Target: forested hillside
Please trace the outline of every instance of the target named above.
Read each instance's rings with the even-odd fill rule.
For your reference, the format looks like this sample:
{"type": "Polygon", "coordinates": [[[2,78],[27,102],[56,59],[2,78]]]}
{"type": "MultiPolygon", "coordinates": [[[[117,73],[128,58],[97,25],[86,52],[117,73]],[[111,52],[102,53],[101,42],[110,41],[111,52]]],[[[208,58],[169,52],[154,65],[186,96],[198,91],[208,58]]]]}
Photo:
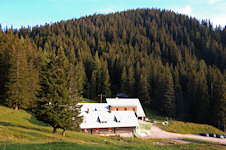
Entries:
{"type": "Polygon", "coordinates": [[[117,93],[125,93],[132,97],[139,97],[144,106],[156,111],[161,114],[171,117],[176,117],[195,122],[211,124],[219,128],[223,129],[226,124],[226,28],[217,27],[215,28],[207,21],[199,21],[193,18],[169,11],[153,9],[137,9],[105,15],[94,15],[81,18],[64,21],[31,28],[22,28],[18,30],[6,29],[0,31],[0,86],[1,102],[11,107],[15,108],[15,104],[24,109],[31,109],[37,106],[37,100],[43,99],[43,93],[46,89],[47,84],[43,84],[43,77],[48,78],[48,73],[55,70],[48,64],[56,57],[60,51],[65,51],[60,55],[65,55],[68,63],[68,68],[71,72],[70,80],[72,80],[71,86],[77,97],[81,95],[86,98],[98,100],[98,94],[103,94],[109,97],[115,97],[117,93]]]}

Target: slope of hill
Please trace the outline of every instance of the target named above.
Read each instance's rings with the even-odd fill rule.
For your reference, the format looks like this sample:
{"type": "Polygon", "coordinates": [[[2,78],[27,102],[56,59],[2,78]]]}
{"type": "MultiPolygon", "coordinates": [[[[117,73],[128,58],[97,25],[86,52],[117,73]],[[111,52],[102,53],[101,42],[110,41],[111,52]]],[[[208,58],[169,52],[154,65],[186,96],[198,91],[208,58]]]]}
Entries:
{"type": "MultiPolygon", "coordinates": [[[[35,104],[37,85],[43,72],[47,71],[46,65],[55,58],[60,50],[64,51],[67,58],[74,68],[76,75],[72,76],[72,80],[76,81],[76,91],[83,93],[83,97],[90,99],[98,99],[98,95],[102,93],[108,97],[114,96],[118,93],[124,93],[132,97],[138,97],[143,104],[165,116],[181,118],[194,122],[211,124],[224,130],[226,119],[225,103],[226,99],[226,85],[225,81],[226,75],[226,28],[213,28],[210,22],[204,20],[200,22],[196,19],[169,11],[156,9],[136,9],[105,15],[94,15],[85,17],[38,26],[31,28],[22,28],[19,30],[12,30],[0,31],[0,100],[5,103],[12,92],[11,90],[19,89],[21,91],[15,99],[23,97],[22,101],[27,98],[26,95],[32,96],[22,103],[25,108],[29,100],[33,100],[30,104],[35,104]],[[8,88],[13,87],[14,79],[8,79],[13,77],[16,66],[23,76],[20,81],[17,88],[8,88]],[[18,54],[24,54],[16,60],[18,54]],[[23,65],[17,66],[18,61],[23,65]],[[28,83],[30,85],[22,85],[28,83]],[[29,86],[33,88],[25,88],[29,86]]],[[[13,104],[8,100],[9,107],[13,104]]],[[[45,89],[44,84],[41,89],[45,89]]]]}
{"type": "Polygon", "coordinates": [[[202,132],[206,133],[223,134],[224,134],[224,132],[210,125],[204,124],[191,123],[187,122],[186,123],[181,121],[169,121],[169,125],[168,126],[164,126],[160,124],[159,126],[160,128],[165,130],[169,132],[179,133],[184,134],[195,134],[204,133],[202,132]]]}
{"type": "Polygon", "coordinates": [[[189,134],[209,133],[220,134],[224,134],[226,133],[218,129],[217,128],[210,125],[204,124],[200,124],[196,123],[188,122],[179,121],[174,119],[163,117],[165,116],[158,115],[153,111],[152,111],[149,109],[145,108],[145,112],[148,118],[153,119],[155,119],[157,122],[158,127],[166,131],[174,133],[189,134]],[[166,119],[168,119],[169,124],[168,126],[160,124],[164,121],[166,121],[166,119]]]}
{"type": "MultiPolygon", "coordinates": [[[[48,125],[37,120],[34,115],[27,112],[23,110],[16,111],[12,109],[6,107],[0,106],[0,148],[10,149],[10,150],[15,149],[19,150],[32,149],[86,149],[148,149],[184,149],[198,148],[203,149],[222,149],[222,145],[214,144],[215,143],[205,145],[203,144],[189,144],[183,145],[179,144],[173,145],[169,143],[173,143],[168,140],[160,140],[154,139],[144,140],[135,138],[133,139],[126,139],[111,137],[104,137],[89,135],[83,133],[68,131],[65,137],[64,137],[59,134],[52,134],[52,128],[47,126],[48,125]],[[163,146],[155,145],[156,142],[168,144],[163,146]]],[[[62,132],[60,129],[58,132],[62,132]]]]}

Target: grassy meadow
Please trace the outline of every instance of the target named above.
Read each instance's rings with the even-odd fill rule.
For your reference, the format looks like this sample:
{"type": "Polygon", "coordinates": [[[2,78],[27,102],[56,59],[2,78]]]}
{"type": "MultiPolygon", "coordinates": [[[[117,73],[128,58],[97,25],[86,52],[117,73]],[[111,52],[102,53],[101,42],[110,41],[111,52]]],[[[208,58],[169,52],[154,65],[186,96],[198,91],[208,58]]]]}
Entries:
{"type": "Polygon", "coordinates": [[[160,116],[162,115],[158,115],[153,111],[151,111],[147,109],[145,109],[146,114],[147,116],[150,120],[154,119],[156,120],[159,127],[164,130],[169,132],[185,134],[198,134],[204,132],[208,133],[221,134],[225,134],[224,132],[210,125],[204,124],[193,123],[187,122],[179,121],[172,119],[168,118],[169,125],[162,125],[161,122],[166,121],[166,117],[160,116]]]}
{"type": "Polygon", "coordinates": [[[163,125],[159,123],[159,126],[160,128],[169,132],[185,134],[198,134],[203,132],[208,133],[221,134],[225,134],[224,132],[212,126],[205,124],[201,124],[193,123],[178,121],[169,121],[169,125],[168,126],[164,125],[163,125]]]}
{"type": "Polygon", "coordinates": [[[79,132],[70,131],[66,131],[66,137],[61,136],[62,130],[57,129],[57,134],[52,134],[52,128],[43,122],[39,121],[35,118],[34,114],[27,112],[23,110],[16,111],[12,109],[2,106],[0,106],[0,149],[11,150],[23,150],[30,149],[54,150],[67,149],[65,150],[76,149],[76,150],[83,149],[81,150],[88,149],[96,150],[103,149],[220,149],[224,148],[222,145],[209,143],[207,144],[179,144],[168,140],[160,139],[142,139],[134,138],[134,139],[114,137],[104,137],[86,134],[79,132]],[[156,145],[156,143],[162,143],[165,145],[156,145]]]}

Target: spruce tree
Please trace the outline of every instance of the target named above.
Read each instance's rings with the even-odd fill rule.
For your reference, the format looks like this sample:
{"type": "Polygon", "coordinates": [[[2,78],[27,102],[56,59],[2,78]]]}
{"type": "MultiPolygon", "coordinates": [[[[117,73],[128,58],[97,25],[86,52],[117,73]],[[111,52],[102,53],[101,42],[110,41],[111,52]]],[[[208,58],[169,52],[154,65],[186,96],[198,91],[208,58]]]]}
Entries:
{"type": "Polygon", "coordinates": [[[162,85],[163,87],[163,91],[162,95],[163,95],[161,104],[162,102],[161,106],[162,104],[162,110],[163,114],[167,115],[171,117],[174,117],[176,112],[175,97],[175,92],[173,80],[172,73],[171,75],[170,69],[168,64],[166,64],[166,66],[163,76],[164,76],[162,85]]]}
{"type": "Polygon", "coordinates": [[[63,134],[64,136],[67,129],[79,129],[79,125],[81,122],[81,117],[79,117],[79,109],[77,105],[79,101],[79,96],[81,95],[76,95],[77,87],[74,79],[73,78],[73,69],[70,68],[71,66],[65,55],[62,47],[60,47],[57,52],[56,57],[54,54],[51,56],[51,60],[44,69],[41,76],[42,77],[41,86],[40,97],[41,99],[39,105],[39,113],[38,111],[40,117],[44,117],[48,118],[45,121],[51,124],[53,128],[54,133],[58,127],[63,129],[63,134]]]}
{"type": "Polygon", "coordinates": [[[39,88],[40,90],[39,79],[39,73],[37,69],[35,67],[32,59],[31,58],[28,62],[28,74],[27,78],[28,82],[28,90],[29,96],[28,94],[29,104],[29,108],[35,107],[37,100],[37,96],[39,88]]]}
{"type": "Polygon", "coordinates": [[[143,67],[142,66],[141,73],[138,84],[139,92],[139,97],[141,101],[142,102],[148,104],[152,103],[151,102],[150,93],[149,94],[150,87],[149,76],[145,68],[143,67]]]}
{"type": "Polygon", "coordinates": [[[225,130],[226,116],[226,83],[222,74],[218,69],[214,67],[209,69],[209,76],[210,86],[209,84],[210,90],[210,106],[209,110],[210,114],[209,120],[211,124],[212,124],[220,129],[225,130]]]}
{"type": "Polygon", "coordinates": [[[196,81],[197,86],[196,89],[197,90],[196,93],[194,106],[195,112],[195,117],[197,122],[206,123],[204,122],[208,121],[209,111],[209,101],[208,88],[206,78],[204,72],[204,71],[200,66],[200,69],[198,73],[197,72],[196,81]]]}
{"type": "Polygon", "coordinates": [[[10,107],[14,108],[16,110],[21,109],[25,109],[28,107],[29,103],[29,89],[28,82],[29,70],[28,68],[26,54],[24,49],[20,40],[16,40],[18,41],[15,41],[14,45],[12,45],[12,49],[10,53],[10,66],[8,76],[8,81],[6,85],[8,89],[7,93],[6,104],[10,107]]]}
{"type": "Polygon", "coordinates": [[[176,99],[176,105],[177,103],[176,107],[177,117],[183,117],[184,112],[184,108],[183,95],[182,88],[180,82],[179,72],[177,68],[178,67],[175,67],[173,76],[174,78],[175,95],[176,99]]]}
{"type": "Polygon", "coordinates": [[[121,73],[121,77],[120,88],[120,92],[123,93],[124,93],[128,94],[127,90],[128,82],[127,77],[128,79],[127,74],[127,72],[125,66],[124,66],[121,73]]]}
{"type": "Polygon", "coordinates": [[[105,95],[106,97],[110,97],[111,96],[110,83],[110,78],[107,65],[108,65],[106,61],[103,61],[102,64],[102,68],[101,73],[102,71],[101,79],[102,77],[101,89],[101,93],[105,95]]]}
{"type": "Polygon", "coordinates": [[[85,69],[83,64],[80,60],[80,62],[77,62],[76,66],[75,64],[75,76],[74,76],[76,83],[77,81],[77,86],[78,96],[81,95],[85,94],[83,91],[87,92],[84,90],[86,90],[85,87],[87,87],[87,81],[85,69]]]}
{"type": "Polygon", "coordinates": [[[128,81],[128,86],[127,84],[128,89],[127,87],[128,90],[127,90],[130,97],[133,97],[134,95],[134,87],[135,83],[134,74],[134,67],[131,65],[128,71],[128,79],[127,77],[128,81]]]}
{"type": "Polygon", "coordinates": [[[97,93],[96,95],[97,92],[96,87],[97,83],[95,82],[97,82],[96,77],[97,72],[95,71],[93,71],[91,76],[89,89],[90,93],[90,98],[93,99],[97,98],[97,93]]]}
{"type": "Polygon", "coordinates": [[[31,108],[35,107],[37,100],[37,93],[40,87],[39,82],[39,59],[39,53],[36,48],[32,45],[29,39],[25,39],[27,40],[24,40],[24,45],[26,49],[27,57],[28,70],[29,72],[27,77],[28,83],[28,90],[29,96],[28,94],[29,104],[29,108],[31,108]]]}

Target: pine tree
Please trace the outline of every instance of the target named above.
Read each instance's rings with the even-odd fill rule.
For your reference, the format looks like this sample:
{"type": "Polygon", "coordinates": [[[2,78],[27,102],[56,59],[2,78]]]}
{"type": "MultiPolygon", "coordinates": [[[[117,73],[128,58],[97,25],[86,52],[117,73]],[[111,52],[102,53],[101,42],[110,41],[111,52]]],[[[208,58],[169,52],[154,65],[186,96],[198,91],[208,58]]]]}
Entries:
{"type": "Polygon", "coordinates": [[[217,68],[210,68],[208,74],[209,74],[209,78],[210,86],[209,84],[210,90],[210,104],[209,102],[210,110],[210,115],[209,119],[210,123],[219,128],[220,129],[225,130],[226,116],[226,83],[222,74],[217,68]]]}
{"type": "Polygon", "coordinates": [[[197,122],[205,123],[208,119],[209,113],[209,101],[208,88],[206,78],[204,72],[204,71],[200,66],[200,69],[198,73],[197,72],[196,81],[197,86],[196,91],[197,89],[196,93],[194,109],[195,109],[195,117],[197,122]]]}
{"type": "Polygon", "coordinates": [[[110,78],[107,65],[108,65],[106,61],[102,61],[102,73],[101,80],[102,78],[101,89],[101,93],[105,95],[106,97],[110,97],[111,96],[110,83],[110,78]]]}
{"type": "Polygon", "coordinates": [[[101,68],[102,70],[101,65],[102,65],[98,54],[98,51],[96,51],[94,58],[94,65],[92,73],[90,83],[91,81],[90,86],[90,90],[91,98],[97,98],[98,93],[99,94],[101,94],[102,90],[101,92],[102,86],[101,88],[102,84],[101,86],[102,82],[102,72],[101,68]]]}
{"type": "Polygon", "coordinates": [[[96,78],[96,73],[98,72],[94,71],[93,70],[91,77],[89,89],[90,88],[89,92],[90,90],[90,98],[93,99],[97,98],[97,94],[95,93],[97,93],[96,88],[96,83],[97,85],[96,81],[97,83],[96,78]]]}
{"type": "Polygon", "coordinates": [[[161,104],[162,106],[162,110],[163,114],[167,115],[171,117],[174,117],[176,112],[175,97],[175,92],[173,80],[172,73],[171,75],[170,69],[168,64],[166,64],[166,66],[163,76],[164,76],[162,85],[163,87],[162,91],[164,92],[160,94],[164,95],[163,96],[161,102],[162,100],[161,104]]]}
{"type": "Polygon", "coordinates": [[[28,90],[29,96],[28,94],[29,104],[29,108],[35,107],[37,100],[37,93],[40,88],[39,81],[39,70],[38,68],[39,64],[38,59],[39,61],[39,54],[37,50],[31,43],[29,39],[25,39],[27,40],[24,40],[24,45],[26,49],[27,56],[27,60],[28,68],[29,72],[27,77],[28,83],[28,90]]]}
{"type": "Polygon", "coordinates": [[[145,68],[143,67],[142,66],[141,73],[138,84],[139,92],[139,97],[141,101],[142,102],[148,104],[152,103],[151,102],[150,94],[149,91],[150,91],[150,87],[149,76],[145,68]]]}
{"type": "Polygon", "coordinates": [[[29,103],[29,108],[35,107],[37,100],[37,96],[39,88],[40,90],[39,79],[39,73],[37,69],[35,67],[33,63],[33,61],[31,58],[28,62],[28,70],[29,72],[27,77],[28,83],[28,91],[29,95],[28,96],[29,101],[30,105],[29,103]]]}
{"type": "Polygon", "coordinates": [[[2,30],[0,28],[0,104],[4,104],[5,99],[6,95],[7,88],[5,87],[7,80],[9,65],[7,59],[8,55],[9,55],[7,50],[6,49],[8,48],[6,48],[8,44],[11,41],[7,39],[9,37],[5,35],[7,34],[4,34],[2,30]]]}
{"type": "Polygon", "coordinates": [[[76,66],[75,67],[75,77],[74,75],[75,80],[77,83],[78,96],[79,95],[85,94],[82,92],[86,89],[83,88],[87,86],[86,84],[87,84],[86,74],[84,66],[82,62],[77,62],[76,66]]]}
{"type": "Polygon", "coordinates": [[[127,90],[130,97],[133,97],[134,95],[134,87],[135,83],[134,74],[134,67],[132,66],[130,66],[128,73],[128,83],[127,88],[128,86],[127,90]]]}
{"type": "Polygon", "coordinates": [[[120,92],[123,93],[124,93],[128,94],[127,90],[128,82],[127,77],[128,79],[127,74],[127,72],[125,66],[124,66],[121,73],[121,77],[120,88],[120,92]]]}
{"type": "Polygon", "coordinates": [[[176,107],[177,117],[183,117],[184,111],[183,113],[184,109],[183,97],[182,86],[181,88],[179,73],[177,67],[175,67],[174,72],[174,84],[175,90],[176,104],[177,104],[176,107]]]}
{"type": "Polygon", "coordinates": [[[64,136],[67,129],[79,129],[79,125],[81,122],[81,118],[77,115],[79,115],[79,110],[77,104],[79,101],[79,95],[75,94],[77,90],[76,88],[76,84],[73,78],[73,70],[71,69],[71,65],[68,67],[69,62],[65,55],[62,47],[60,47],[57,52],[57,57],[53,53],[51,62],[46,65],[42,71],[42,76],[40,96],[41,98],[39,106],[39,112],[38,112],[40,117],[45,117],[48,119],[44,121],[46,121],[52,125],[54,129],[53,132],[56,132],[56,128],[63,128],[63,134],[64,136]]]}
{"type": "Polygon", "coordinates": [[[8,89],[7,94],[6,104],[10,107],[15,108],[15,110],[21,109],[25,109],[28,107],[29,103],[29,93],[28,80],[29,70],[28,68],[26,54],[24,49],[20,40],[18,40],[14,42],[15,46],[13,45],[12,44],[12,49],[10,53],[10,66],[9,70],[8,79],[7,85],[6,85],[8,89]]]}

